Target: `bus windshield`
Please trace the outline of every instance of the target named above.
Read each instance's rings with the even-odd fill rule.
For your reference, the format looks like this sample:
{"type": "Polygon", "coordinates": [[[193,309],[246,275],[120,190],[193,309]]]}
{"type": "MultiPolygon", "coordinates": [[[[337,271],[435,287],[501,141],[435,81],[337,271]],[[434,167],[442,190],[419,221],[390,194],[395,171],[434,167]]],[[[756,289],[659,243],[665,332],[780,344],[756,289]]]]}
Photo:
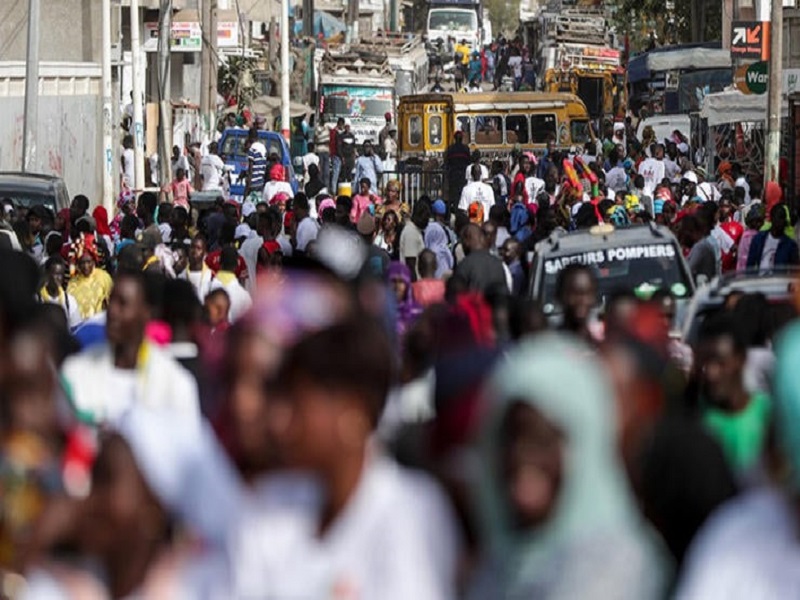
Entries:
{"type": "Polygon", "coordinates": [[[478,24],[477,15],[474,11],[441,9],[432,9],[429,14],[428,30],[472,32],[478,30],[478,24]]]}

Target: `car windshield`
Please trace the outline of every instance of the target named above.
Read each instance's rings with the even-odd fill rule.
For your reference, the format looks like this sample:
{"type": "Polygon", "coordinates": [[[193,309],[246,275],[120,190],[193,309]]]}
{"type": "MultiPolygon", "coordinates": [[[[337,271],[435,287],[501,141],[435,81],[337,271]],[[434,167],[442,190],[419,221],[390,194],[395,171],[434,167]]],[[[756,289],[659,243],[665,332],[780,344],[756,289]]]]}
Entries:
{"type": "Polygon", "coordinates": [[[478,26],[476,13],[465,11],[437,11],[431,10],[429,18],[429,29],[434,30],[439,30],[462,31],[467,32],[477,30],[478,26]]]}
{"type": "Polygon", "coordinates": [[[54,195],[40,192],[32,191],[4,190],[0,189],[0,197],[4,199],[10,197],[15,207],[21,207],[28,208],[39,205],[43,205],[56,213],[56,199],[54,195]]]}
{"type": "MultiPolygon", "coordinates": [[[[243,160],[246,155],[244,148],[247,140],[247,135],[237,135],[233,134],[226,137],[222,146],[221,155],[225,157],[237,157],[243,160]]],[[[258,139],[266,147],[268,155],[275,154],[282,157],[282,149],[279,141],[274,138],[264,138],[262,137],[258,139]]]]}
{"type": "Polygon", "coordinates": [[[577,263],[590,265],[594,271],[598,281],[598,295],[602,300],[615,292],[622,290],[634,291],[638,294],[649,295],[658,290],[668,290],[677,298],[684,298],[690,294],[691,286],[687,273],[681,267],[675,246],[670,243],[646,243],[552,256],[545,259],[541,303],[547,313],[556,312],[555,288],[559,272],[568,264],[577,263]]]}
{"type": "Polygon", "coordinates": [[[331,122],[340,117],[382,117],[388,112],[393,112],[393,103],[391,91],[382,94],[378,89],[373,95],[359,93],[356,87],[349,93],[340,91],[325,96],[323,110],[327,121],[331,122]]]}

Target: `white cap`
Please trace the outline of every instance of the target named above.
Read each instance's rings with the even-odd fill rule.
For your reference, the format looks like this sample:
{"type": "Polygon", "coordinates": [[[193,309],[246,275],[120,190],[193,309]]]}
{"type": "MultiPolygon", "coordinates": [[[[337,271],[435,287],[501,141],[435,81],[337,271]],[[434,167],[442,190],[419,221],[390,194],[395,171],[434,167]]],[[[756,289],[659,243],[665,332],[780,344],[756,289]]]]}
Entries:
{"type": "Polygon", "coordinates": [[[696,184],[698,183],[698,179],[696,174],[695,172],[690,170],[690,171],[685,172],[682,176],[682,180],[686,180],[696,184]]]}
{"type": "Polygon", "coordinates": [[[235,232],[234,238],[237,240],[243,238],[248,238],[252,235],[252,230],[248,224],[242,223],[236,227],[235,232]]]}
{"type": "Polygon", "coordinates": [[[242,215],[245,219],[255,212],[256,212],[256,208],[253,202],[248,199],[242,205],[242,215]]]}

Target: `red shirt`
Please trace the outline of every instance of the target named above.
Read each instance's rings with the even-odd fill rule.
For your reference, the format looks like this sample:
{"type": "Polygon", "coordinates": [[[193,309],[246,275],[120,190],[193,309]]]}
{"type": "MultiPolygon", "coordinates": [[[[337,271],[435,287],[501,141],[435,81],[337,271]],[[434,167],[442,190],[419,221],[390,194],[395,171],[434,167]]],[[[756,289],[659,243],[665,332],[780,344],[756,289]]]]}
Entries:
{"type": "Polygon", "coordinates": [[[731,220],[720,224],[720,228],[732,239],[735,245],[731,252],[721,252],[721,268],[722,272],[727,272],[736,270],[737,256],[735,251],[744,233],[744,227],[739,223],[731,220]]]}
{"type": "Polygon", "coordinates": [[[445,292],[445,285],[444,281],[435,279],[422,279],[412,284],[412,294],[417,303],[424,307],[444,302],[445,292]]]}
{"type": "MultiPolygon", "coordinates": [[[[216,274],[220,270],[221,254],[222,250],[215,250],[215,251],[208,253],[205,260],[206,265],[216,274]]],[[[241,255],[238,255],[237,266],[235,270],[235,275],[240,282],[247,280],[249,276],[249,274],[246,263],[241,255]]]]}

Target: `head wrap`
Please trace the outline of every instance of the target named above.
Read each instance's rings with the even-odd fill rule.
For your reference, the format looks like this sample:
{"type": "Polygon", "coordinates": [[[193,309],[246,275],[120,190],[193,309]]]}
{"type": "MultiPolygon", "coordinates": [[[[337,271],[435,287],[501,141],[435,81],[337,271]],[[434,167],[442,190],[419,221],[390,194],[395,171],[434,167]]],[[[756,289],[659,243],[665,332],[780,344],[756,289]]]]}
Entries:
{"type": "Polygon", "coordinates": [[[119,195],[117,201],[117,207],[119,211],[122,211],[125,206],[131,204],[135,204],[136,200],[136,196],[134,192],[130,190],[122,190],[119,195]]]}
{"type": "Polygon", "coordinates": [[[111,232],[109,224],[108,214],[104,206],[97,206],[92,213],[96,224],[96,231],[98,235],[105,236],[111,236],[111,232]]]}
{"type": "Polygon", "coordinates": [[[432,223],[425,229],[424,239],[425,247],[436,254],[437,266],[435,273],[436,279],[440,278],[453,269],[454,265],[454,259],[449,247],[449,240],[445,231],[441,225],[437,223],[432,223]]]}
{"type": "Polygon", "coordinates": [[[389,265],[387,277],[389,282],[391,283],[397,280],[403,281],[406,285],[406,290],[403,299],[396,302],[397,320],[397,333],[403,335],[423,311],[422,307],[414,300],[412,292],[412,284],[411,272],[408,266],[404,263],[396,261],[389,265]]]}
{"type": "Polygon", "coordinates": [[[274,164],[269,171],[269,176],[270,180],[275,181],[285,181],[285,174],[284,167],[280,164],[274,164]]]}

